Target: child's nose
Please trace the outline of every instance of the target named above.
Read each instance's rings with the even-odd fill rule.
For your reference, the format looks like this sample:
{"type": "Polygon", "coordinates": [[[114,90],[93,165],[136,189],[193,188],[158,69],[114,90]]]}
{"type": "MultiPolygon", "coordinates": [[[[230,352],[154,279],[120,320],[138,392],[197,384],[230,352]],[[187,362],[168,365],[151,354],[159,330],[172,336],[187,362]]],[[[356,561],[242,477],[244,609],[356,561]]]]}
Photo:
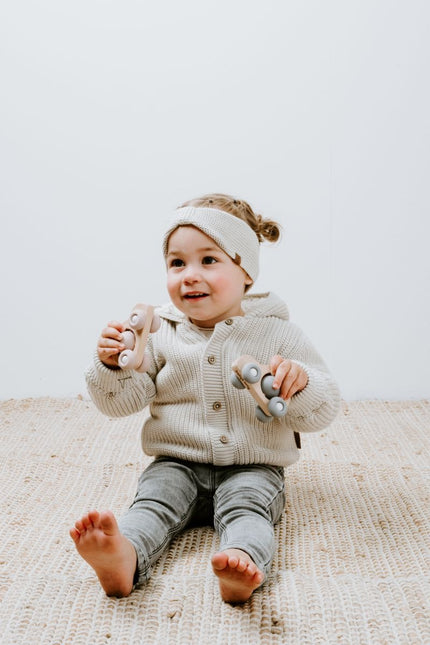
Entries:
{"type": "Polygon", "coordinates": [[[187,283],[194,282],[198,282],[202,279],[201,278],[200,268],[190,264],[186,267],[184,275],[184,281],[189,282],[187,283]]]}

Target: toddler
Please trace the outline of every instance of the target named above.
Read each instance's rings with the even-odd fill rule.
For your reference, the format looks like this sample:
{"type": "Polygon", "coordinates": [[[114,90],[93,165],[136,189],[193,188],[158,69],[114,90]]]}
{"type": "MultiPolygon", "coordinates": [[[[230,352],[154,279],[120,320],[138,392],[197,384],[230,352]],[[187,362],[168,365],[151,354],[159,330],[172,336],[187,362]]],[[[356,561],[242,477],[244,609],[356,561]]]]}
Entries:
{"type": "Polygon", "coordinates": [[[284,468],[299,459],[294,433],[319,431],[332,422],[339,408],[339,391],[324,362],[301,330],[290,321],[286,305],[273,293],[247,294],[258,275],[260,242],[279,239],[280,225],[255,214],[247,202],[216,193],[189,202],[178,208],[162,242],[167,271],[167,287],[171,302],[157,310],[161,323],[160,329],[149,337],[145,373],[118,370],[118,356],[125,348],[123,341],[124,324],[112,320],[100,335],[94,362],[86,374],[90,394],[97,407],[108,416],[127,416],[149,406],[149,415],[142,428],[142,446],[146,454],[155,457],[139,478],[136,496],[129,510],[118,521],[110,511],[91,511],[76,522],[70,533],[80,555],[91,565],[107,595],[128,596],[136,585],[146,582],[152,573],[150,569],[175,536],[191,525],[211,523],[219,535],[220,545],[211,562],[224,602],[244,603],[267,577],[275,551],[274,528],[284,509],[284,468]],[[255,402],[249,394],[235,388],[230,381],[232,363],[243,354],[252,355],[259,363],[268,364],[281,397],[290,401],[286,415],[264,423],[255,416],[255,402]]]}

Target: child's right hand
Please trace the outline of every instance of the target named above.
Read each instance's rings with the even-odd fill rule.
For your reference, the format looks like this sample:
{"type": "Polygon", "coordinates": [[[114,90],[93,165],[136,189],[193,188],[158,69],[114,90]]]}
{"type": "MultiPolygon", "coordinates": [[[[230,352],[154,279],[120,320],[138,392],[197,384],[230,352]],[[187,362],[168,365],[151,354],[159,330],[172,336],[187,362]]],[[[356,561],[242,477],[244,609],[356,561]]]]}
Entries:
{"type": "Polygon", "coordinates": [[[118,367],[118,355],[126,348],[122,341],[123,341],[122,333],[125,331],[125,325],[117,321],[110,321],[100,334],[97,345],[97,351],[99,359],[108,367],[118,367]]]}

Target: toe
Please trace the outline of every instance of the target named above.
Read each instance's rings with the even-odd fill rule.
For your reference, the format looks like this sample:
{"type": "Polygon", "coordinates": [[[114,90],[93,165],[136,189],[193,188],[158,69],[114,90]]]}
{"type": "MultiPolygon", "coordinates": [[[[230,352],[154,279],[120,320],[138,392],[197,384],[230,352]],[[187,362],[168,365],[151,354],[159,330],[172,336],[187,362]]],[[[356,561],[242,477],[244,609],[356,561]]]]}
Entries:
{"type": "Polygon", "coordinates": [[[82,523],[83,526],[85,530],[92,528],[92,523],[88,515],[86,515],[81,519],[82,523]]]}
{"type": "Polygon", "coordinates": [[[240,561],[238,557],[234,555],[232,555],[228,557],[228,566],[233,569],[235,569],[239,567],[240,561]]]}
{"type": "Polygon", "coordinates": [[[97,526],[99,524],[100,518],[100,514],[95,510],[88,512],[88,516],[89,520],[93,526],[97,526]]]}
{"type": "Polygon", "coordinates": [[[104,533],[108,535],[112,535],[119,531],[118,525],[112,512],[108,511],[100,513],[100,526],[104,533]]]}
{"type": "Polygon", "coordinates": [[[70,528],[69,534],[72,539],[76,544],[79,540],[80,534],[78,530],[76,528],[72,528],[71,530],[70,528]]]}
{"type": "Polygon", "coordinates": [[[212,556],[212,564],[213,568],[220,571],[224,569],[225,569],[228,564],[228,558],[225,554],[221,552],[222,553],[217,553],[212,556]]]}
{"type": "Polygon", "coordinates": [[[263,583],[264,579],[264,575],[261,571],[257,570],[253,577],[255,584],[260,585],[263,583]]]}

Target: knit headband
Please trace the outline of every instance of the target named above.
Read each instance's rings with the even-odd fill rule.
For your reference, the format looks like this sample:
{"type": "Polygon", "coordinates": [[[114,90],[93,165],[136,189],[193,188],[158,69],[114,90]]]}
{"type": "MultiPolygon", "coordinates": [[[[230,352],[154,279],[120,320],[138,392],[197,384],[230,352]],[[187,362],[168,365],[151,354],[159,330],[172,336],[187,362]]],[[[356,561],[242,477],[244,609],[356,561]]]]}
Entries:
{"type": "Polygon", "coordinates": [[[197,228],[215,241],[217,245],[239,265],[243,268],[253,281],[257,279],[259,268],[259,242],[256,234],[246,222],[224,211],[212,208],[200,207],[184,207],[176,210],[174,217],[163,239],[163,254],[167,256],[168,241],[171,234],[180,226],[191,225],[197,228]]]}

